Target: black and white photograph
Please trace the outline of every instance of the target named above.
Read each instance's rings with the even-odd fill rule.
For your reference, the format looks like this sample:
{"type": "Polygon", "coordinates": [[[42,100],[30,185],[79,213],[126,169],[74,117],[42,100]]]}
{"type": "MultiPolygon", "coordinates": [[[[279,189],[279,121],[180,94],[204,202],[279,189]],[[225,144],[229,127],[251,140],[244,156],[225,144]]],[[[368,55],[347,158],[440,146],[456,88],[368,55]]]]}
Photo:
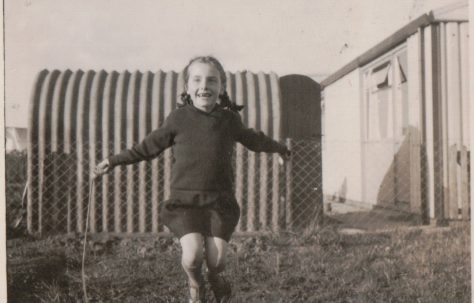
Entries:
{"type": "Polygon", "coordinates": [[[471,194],[472,190],[470,149],[474,141],[471,72],[470,11],[469,0],[270,0],[255,1],[177,0],[3,0],[4,194],[4,285],[0,301],[11,303],[175,302],[197,303],[254,302],[405,303],[471,302],[471,194]]]}

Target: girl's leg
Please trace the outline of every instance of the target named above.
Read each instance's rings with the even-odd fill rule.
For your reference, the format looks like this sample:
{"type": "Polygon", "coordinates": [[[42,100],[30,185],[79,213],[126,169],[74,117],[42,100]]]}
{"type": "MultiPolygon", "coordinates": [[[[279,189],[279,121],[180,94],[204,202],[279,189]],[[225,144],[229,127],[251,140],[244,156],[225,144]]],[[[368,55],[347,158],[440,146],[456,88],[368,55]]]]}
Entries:
{"type": "Polygon", "coordinates": [[[232,290],[230,285],[223,277],[219,275],[225,268],[226,256],[228,245],[226,241],[220,238],[216,237],[206,237],[205,243],[206,247],[206,260],[209,273],[209,281],[212,289],[216,298],[217,302],[229,302],[231,295],[232,290]]]}
{"type": "Polygon", "coordinates": [[[187,234],[180,238],[180,241],[182,249],[182,264],[183,268],[187,275],[189,280],[190,286],[194,288],[198,288],[203,283],[203,279],[201,270],[203,259],[203,236],[199,233],[191,233],[187,234]]]}
{"type": "Polygon", "coordinates": [[[206,237],[205,243],[207,268],[208,268],[210,277],[217,275],[223,271],[225,267],[227,249],[228,243],[224,240],[220,238],[216,237],[206,237]]]}

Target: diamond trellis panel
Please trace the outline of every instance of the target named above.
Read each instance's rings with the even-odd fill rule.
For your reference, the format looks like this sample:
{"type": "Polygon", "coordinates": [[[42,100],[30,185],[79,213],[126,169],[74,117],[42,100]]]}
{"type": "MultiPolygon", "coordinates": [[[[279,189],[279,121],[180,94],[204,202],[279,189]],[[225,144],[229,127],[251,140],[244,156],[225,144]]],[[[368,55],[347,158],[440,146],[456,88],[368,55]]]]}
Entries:
{"type": "MultiPolygon", "coordinates": [[[[287,140],[283,142],[292,150],[292,159],[282,165],[277,154],[253,153],[237,143],[233,159],[235,195],[241,210],[241,217],[236,231],[242,233],[292,231],[321,225],[324,217],[340,219],[347,226],[375,225],[380,219],[389,222],[394,218],[408,222],[420,215],[450,220],[469,219],[469,151],[465,150],[444,154],[441,148],[430,154],[425,152],[426,147],[422,145],[413,147],[409,153],[396,153],[382,177],[376,166],[367,166],[365,173],[371,183],[366,186],[377,188],[375,200],[376,209],[368,212],[335,214],[336,204],[332,201],[323,201],[321,143],[313,140],[287,140]],[[437,182],[445,185],[432,187],[437,182]]],[[[62,146],[28,155],[30,168],[26,165],[27,156],[25,152],[14,152],[6,155],[6,187],[7,225],[17,227],[19,221],[27,226],[29,232],[35,234],[58,234],[84,231],[88,202],[90,206],[89,231],[95,233],[155,233],[168,231],[160,221],[160,206],[169,194],[169,182],[172,154],[171,150],[150,161],[144,161],[133,165],[117,167],[94,183],[93,194],[90,198],[90,172],[102,158],[102,154],[105,144],[84,145],[80,148],[66,149],[62,146]],[[25,192],[26,180],[30,181],[25,192]]],[[[375,201],[360,201],[370,209],[375,201]]],[[[31,151],[40,151],[38,147],[32,147],[31,151]]],[[[372,161],[377,162],[376,153],[372,161]]]]}
{"type": "MultiPolygon", "coordinates": [[[[90,210],[89,231],[95,233],[109,232],[118,233],[153,233],[166,231],[160,220],[160,204],[169,197],[169,181],[172,158],[171,149],[151,161],[145,161],[132,165],[116,167],[107,175],[91,183],[91,171],[102,158],[102,154],[105,145],[111,151],[113,144],[88,144],[84,141],[82,145],[67,149],[63,146],[56,145],[54,151],[45,149],[44,153],[35,147],[30,149],[37,152],[29,155],[31,180],[28,186],[27,211],[27,224],[29,232],[41,234],[84,232],[88,203],[90,210]],[[91,192],[91,184],[95,185],[91,192]]],[[[256,153],[249,151],[237,144],[234,152],[233,165],[235,177],[235,194],[241,210],[241,218],[237,228],[237,232],[266,232],[305,227],[322,219],[321,169],[321,160],[320,145],[315,141],[304,141],[286,140],[293,152],[292,160],[282,164],[277,154],[256,153]]]]}

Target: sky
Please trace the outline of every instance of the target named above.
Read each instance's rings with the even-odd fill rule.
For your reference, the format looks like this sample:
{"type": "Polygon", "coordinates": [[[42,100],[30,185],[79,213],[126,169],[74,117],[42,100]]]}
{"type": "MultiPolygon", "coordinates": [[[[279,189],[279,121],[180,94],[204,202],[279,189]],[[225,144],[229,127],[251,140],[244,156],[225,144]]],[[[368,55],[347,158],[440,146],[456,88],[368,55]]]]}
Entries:
{"type": "Polygon", "coordinates": [[[444,4],[447,0],[261,0],[218,1],[214,0],[4,0],[5,18],[5,123],[7,127],[26,127],[28,108],[36,76],[41,69],[101,70],[134,71],[181,70],[190,59],[197,55],[214,55],[222,62],[226,70],[233,72],[242,70],[274,72],[281,76],[293,73],[309,75],[322,79],[335,71],[429,9],[444,4]]]}

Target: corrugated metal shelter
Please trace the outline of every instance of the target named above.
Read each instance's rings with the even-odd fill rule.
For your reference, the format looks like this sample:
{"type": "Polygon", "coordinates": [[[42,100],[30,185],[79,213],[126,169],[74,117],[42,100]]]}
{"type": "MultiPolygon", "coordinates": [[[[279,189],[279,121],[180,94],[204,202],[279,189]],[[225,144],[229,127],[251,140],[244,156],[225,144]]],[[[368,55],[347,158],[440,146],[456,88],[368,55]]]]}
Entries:
{"type": "MultiPolygon", "coordinates": [[[[159,127],[164,119],[175,106],[183,87],[182,73],[171,72],[140,72],[72,71],[44,70],[38,76],[30,108],[28,143],[28,231],[35,233],[84,231],[89,184],[89,172],[102,159],[140,142],[149,132],[159,127]]],[[[159,221],[159,203],[169,196],[169,181],[172,157],[169,148],[162,157],[133,166],[117,167],[109,176],[104,176],[97,188],[91,204],[90,232],[158,232],[164,230],[159,221]]],[[[280,229],[282,214],[282,175],[277,155],[259,154],[248,152],[238,143],[236,147],[235,178],[236,197],[241,207],[242,216],[236,231],[250,232],[280,229]]],[[[282,120],[288,120],[282,111],[279,79],[275,73],[227,72],[227,90],[232,100],[246,106],[241,113],[244,123],[248,126],[264,132],[277,141],[289,135],[282,131],[282,120]]]]}
{"type": "MultiPolygon", "coordinates": [[[[119,72],[44,71],[38,77],[30,114],[28,162],[29,171],[28,220],[29,231],[42,233],[47,226],[49,230],[82,231],[84,227],[85,209],[90,171],[98,161],[133,145],[140,141],[152,130],[158,128],[164,119],[175,107],[183,86],[182,74],[174,72],[119,72]],[[63,186],[56,186],[63,181],[63,186]]],[[[91,207],[91,231],[138,232],[159,231],[158,204],[169,196],[169,180],[171,164],[170,149],[162,157],[149,163],[140,163],[138,170],[132,166],[116,168],[111,176],[105,176],[98,195],[94,196],[91,207]]],[[[228,73],[228,91],[232,99],[246,107],[242,114],[244,122],[250,126],[261,130],[276,139],[280,140],[280,103],[278,80],[275,74],[228,73]]],[[[248,211],[246,226],[239,226],[239,230],[254,230],[256,217],[254,206],[257,189],[251,179],[255,177],[255,154],[250,155],[245,165],[241,160],[236,163],[236,194],[239,201],[247,201],[243,211],[248,211]],[[242,183],[245,177],[247,185],[245,192],[242,183]]],[[[262,154],[262,169],[279,169],[275,157],[271,167],[266,167],[268,155],[262,154]]],[[[265,202],[278,200],[278,194],[272,197],[269,189],[270,196],[261,197],[265,202]]],[[[243,147],[237,146],[237,157],[242,159],[243,147]]],[[[273,192],[279,193],[278,185],[275,181],[273,192]]],[[[263,226],[269,225],[267,218],[263,218],[263,226]]]]}
{"type": "Polygon", "coordinates": [[[377,205],[397,208],[420,214],[426,219],[436,220],[469,218],[469,81],[468,76],[469,58],[468,6],[467,1],[462,1],[422,15],[321,82],[323,89],[323,154],[324,194],[327,200],[351,203],[370,208],[377,205]]]}

